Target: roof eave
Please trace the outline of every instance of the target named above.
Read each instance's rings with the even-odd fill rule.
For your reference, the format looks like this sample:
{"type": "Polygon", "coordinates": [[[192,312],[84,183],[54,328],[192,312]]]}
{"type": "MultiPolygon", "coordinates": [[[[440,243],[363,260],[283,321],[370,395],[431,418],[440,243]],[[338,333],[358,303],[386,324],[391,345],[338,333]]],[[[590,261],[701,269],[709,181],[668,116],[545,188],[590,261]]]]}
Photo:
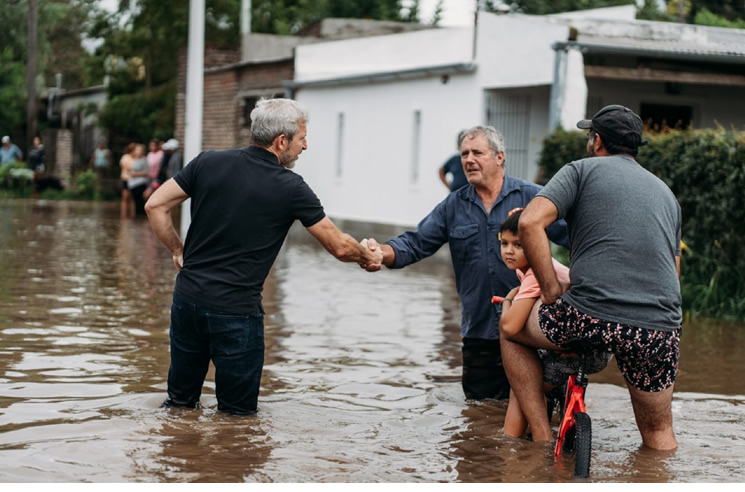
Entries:
{"type": "Polygon", "coordinates": [[[302,81],[287,81],[283,83],[286,88],[294,90],[302,88],[313,87],[371,83],[395,81],[412,79],[431,76],[437,76],[472,73],[476,70],[476,64],[472,62],[460,63],[415,68],[411,69],[350,75],[325,79],[302,81]]]}
{"type": "Polygon", "coordinates": [[[578,41],[560,41],[552,44],[552,49],[555,50],[577,49],[583,53],[590,53],[613,54],[633,56],[646,56],[658,58],[663,58],[680,59],[733,64],[745,64],[745,55],[730,53],[702,53],[678,51],[659,48],[650,48],[589,43],[578,41]]]}

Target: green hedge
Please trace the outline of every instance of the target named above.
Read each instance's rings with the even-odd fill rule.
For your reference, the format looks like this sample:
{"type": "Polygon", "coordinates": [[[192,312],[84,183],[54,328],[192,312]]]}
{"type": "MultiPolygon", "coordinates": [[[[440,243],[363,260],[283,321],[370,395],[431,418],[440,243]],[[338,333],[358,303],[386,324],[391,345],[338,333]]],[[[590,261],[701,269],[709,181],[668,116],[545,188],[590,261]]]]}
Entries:
{"type": "MultiPolygon", "coordinates": [[[[642,148],[637,159],[640,164],[658,176],[671,188],[680,203],[683,215],[683,238],[688,248],[683,253],[681,281],[684,310],[689,315],[702,315],[745,320],[745,208],[745,133],[719,128],[704,130],[674,131],[645,135],[650,144],[642,148]]],[[[564,164],[585,156],[587,139],[586,132],[559,130],[545,139],[539,163],[542,169],[542,182],[547,182],[564,164]]]]}

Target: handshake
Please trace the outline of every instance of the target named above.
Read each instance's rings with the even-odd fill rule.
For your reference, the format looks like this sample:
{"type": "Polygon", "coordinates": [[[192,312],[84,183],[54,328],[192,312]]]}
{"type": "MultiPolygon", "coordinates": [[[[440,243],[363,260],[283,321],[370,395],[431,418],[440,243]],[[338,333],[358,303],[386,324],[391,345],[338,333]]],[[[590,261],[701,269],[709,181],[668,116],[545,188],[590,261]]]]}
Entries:
{"type": "Polygon", "coordinates": [[[369,272],[375,272],[381,270],[386,255],[384,249],[392,249],[387,245],[380,245],[374,238],[366,238],[359,242],[362,249],[362,257],[358,262],[359,266],[369,272]]]}

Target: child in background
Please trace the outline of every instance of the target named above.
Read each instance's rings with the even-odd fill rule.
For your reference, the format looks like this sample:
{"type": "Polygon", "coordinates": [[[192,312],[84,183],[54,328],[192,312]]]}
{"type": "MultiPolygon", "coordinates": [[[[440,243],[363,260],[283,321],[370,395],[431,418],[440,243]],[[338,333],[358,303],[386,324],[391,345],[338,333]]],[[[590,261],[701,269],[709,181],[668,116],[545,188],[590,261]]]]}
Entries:
{"type": "MultiPolygon", "coordinates": [[[[527,261],[518,237],[518,223],[522,207],[511,211],[500,227],[500,240],[502,260],[509,269],[516,271],[520,285],[509,292],[502,302],[502,310],[500,324],[501,331],[508,335],[515,335],[523,329],[534,306],[541,296],[540,286],[527,261]]],[[[544,374],[544,391],[548,391],[564,383],[570,375],[577,372],[579,361],[575,354],[561,353],[540,349],[538,351],[544,374]]],[[[505,418],[504,433],[511,436],[518,437],[524,434],[527,428],[527,422],[514,393],[510,391],[508,406],[505,418]]],[[[607,366],[613,354],[594,352],[585,358],[585,369],[588,374],[598,372],[607,366]]],[[[569,269],[552,258],[554,269],[561,284],[569,286],[569,269]]]]}

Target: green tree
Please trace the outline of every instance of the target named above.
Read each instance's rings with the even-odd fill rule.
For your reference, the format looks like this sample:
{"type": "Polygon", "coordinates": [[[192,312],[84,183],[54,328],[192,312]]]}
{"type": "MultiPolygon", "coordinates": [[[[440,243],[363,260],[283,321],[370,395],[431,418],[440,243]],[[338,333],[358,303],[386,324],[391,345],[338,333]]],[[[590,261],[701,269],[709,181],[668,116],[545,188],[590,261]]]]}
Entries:
{"type": "Polygon", "coordinates": [[[25,87],[24,83],[25,79],[25,69],[21,61],[14,61],[13,48],[9,46],[0,51],[0,132],[3,135],[11,134],[22,124],[25,117],[25,87]]]}
{"type": "Polygon", "coordinates": [[[406,9],[402,0],[253,0],[252,5],[252,32],[288,35],[300,33],[305,29],[325,18],[333,17],[338,18],[361,18],[407,22],[419,22],[419,0],[408,1],[406,9]]]}
{"type": "Polygon", "coordinates": [[[645,20],[658,21],[673,22],[677,21],[677,18],[666,10],[659,9],[658,0],[645,0],[641,7],[637,11],[637,19],[645,20]]]}
{"type": "Polygon", "coordinates": [[[740,0],[667,0],[667,13],[682,22],[720,27],[733,27],[737,28],[745,17],[745,2],[740,0]],[[735,24],[730,25],[725,22],[730,21],[735,24]]]}
{"type": "MultiPolygon", "coordinates": [[[[87,54],[81,45],[81,33],[86,32],[86,23],[90,13],[96,10],[96,0],[37,0],[36,74],[34,88],[38,95],[45,87],[54,86],[56,74],[61,74],[63,87],[67,89],[75,89],[89,85],[83,69],[87,54]]],[[[4,0],[0,8],[0,49],[2,49],[2,81],[0,101],[3,127],[8,133],[13,132],[19,133],[26,120],[25,110],[27,103],[26,68],[28,64],[28,24],[29,0],[4,0]],[[14,82],[8,87],[5,80],[17,78],[18,67],[21,67],[21,83],[14,82]]]]}
{"type": "Polygon", "coordinates": [[[704,8],[704,9],[698,11],[694,18],[694,23],[698,25],[702,25],[718,27],[741,29],[745,29],[745,20],[741,19],[730,20],[719,15],[715,14],[704,8]]]}

